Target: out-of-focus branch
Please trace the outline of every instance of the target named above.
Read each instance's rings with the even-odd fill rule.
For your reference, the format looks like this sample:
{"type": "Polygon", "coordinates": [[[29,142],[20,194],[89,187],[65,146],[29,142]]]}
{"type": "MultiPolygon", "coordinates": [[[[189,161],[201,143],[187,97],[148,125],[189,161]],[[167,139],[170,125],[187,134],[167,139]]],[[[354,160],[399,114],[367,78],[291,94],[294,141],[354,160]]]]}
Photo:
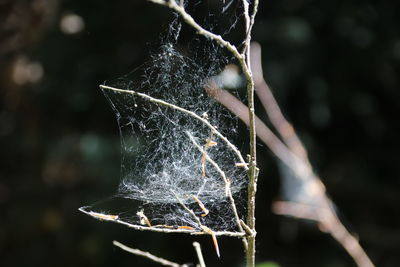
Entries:
{"type": "Polygon", "coordinates": [[[348,231],[337,216],[330,202],[331,202],[325,191],[325,188],[319,177],[313,173],[307,154],[306,150],[296,133],[292,125],[286,120],[281,111],[279,106],[272,93],[263,76],[261,50],[261,46],[254,42],[251,47],[252,51],[252,70],[257,94],[265,109],[271,122],[290,151],[297,155],[310,170],[312,174],[305,176],[300,172],[294,172],[295,177],[303,182],[306,186],[310,195],[315,197],[316,201],[315,206],[310,206],[302,204],[293,205],[293,203],[279,202],[275,206],[275,210],[281,214],[289,215],[301,218],[305,218],[318,221],[322,227],[328,231],[346,250],[360,267],[370,267],[374,266],[368,256],[360,245],[357,239],[352,235],[348,231]]]}
{"type": "Polygon", "coordinates": [[[327,232],[340,243],[354,260],[358,266],[365,267],[373,267],[374,265],[371,261],[366,253],[360,245],[358,239],[347,230],[337,217],[330,209],[315,207],[298,203],[282,201],[277,201],[272,205],[273,210],[276,214],[296,217],[297,218],[310,220],[318,222],[321,229],[325,232],[327,232]]]}
{"type": "MultiPolygon", "coordinates": [[[[306,184],[308,193],[317,199],[316,207],[300,203],[278,202],[273,206],[273,210],[279,214],[318,221],[346,250],[349,254],[360,267],[372,267],[374,266],[368,256],[360,245],[357,239],[349,233],[337,216],[326,193],[325,188],[319,177],[314,174],[307,160],[306,162],[297,156],[257,117],[256,122],[257,135],[283,163],[292,170],[297,178],[306,184]]],[[[239,100],[227,91],[217,88],[215,83],[211,81],[206,89],[207,93],[223,105],[234,114],[240,118],[248,126],[248,118],[247,107],[239,100]]]]}
{"type": "Polygon", "coordinates": [[[182,264],[182,265],[171,261],[158,257],[148,252],[137,249],[131,248],[119,242],[114,240],[112,244],[120,248],[125,251],[126,251],[135,255],[144,257],[154,262],[156,262],[164,266],[177,267],[188,267],[190,266],[186,264],[182,264]]]}
{"type": "Polygon", "coordinates": [[[302,143],[298,137],[292,125],[287,121],[283,115],[279,106],[263,76],[262,61],[261,50],[261,46],[255,42],[251,42],[251,67],[255,84],[256,93],[262,104],[272,124],[282,138],[283,142],[288,146],[290,150],[303,160],[308,163],[307,153],[302,143]]]}
{"type": "MultiPolygon", "coordinates": [[[[284,117],[271,91],[263,77],[261,58],[261,47],[257,44],[252,44],[252,68],[257,95],[260,99],[267,113],[271,122],[284,142],[282,142],[258,117],[255,117],[255,122],[257,135],[285,165],[293,171],[295,178],[302,181],[308,194],[314,198],[316,207],[301,203],[297,203],[288,205],[287,202],[277,202],[274,206],[274,211],[279,214],[283,214],[318,221],[346,250],[360,267],[370,267],[374,266],[370,259],[360,245],[357,239],[349,233],[337,216],[326,193],[325,188],[319,177],[313,173],[307,154],[306,150],[300,140],[297,136],[293,127],[284,117]]],[[[206,89],[207,93],[221,103],[229,110],[236,115],[247,125],[249,125],[249,119],[246,106],[235,97],[226,91],[218,88],[214,82],[210,81],[206,89]]]]}
{"type": "MultiPolygon", "coordinates": [[[[296,173],[301,173],[304,177],[312,174],[310,167],[306,164],[291,151],[287,147],[256,115],[255,118],[255,123],[257,136],[261,139],[282,162],[296,173]]],[[[225,90],[218,88],[214,82],[210,81],[206,90],[208,94],[219,102],[223,105],[240,119],[248,126],[249,124],[249,118],[247,108],[248,107],[244,104],[234,96],[225,90]]]]}

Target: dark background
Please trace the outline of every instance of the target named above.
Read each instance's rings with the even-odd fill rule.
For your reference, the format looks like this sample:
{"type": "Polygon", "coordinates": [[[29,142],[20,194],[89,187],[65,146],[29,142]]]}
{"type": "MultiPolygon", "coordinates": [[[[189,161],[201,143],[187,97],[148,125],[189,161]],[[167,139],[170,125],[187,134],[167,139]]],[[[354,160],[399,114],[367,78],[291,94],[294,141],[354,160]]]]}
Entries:
{"type": "MultiPolygon", "coordinates": [[[[103,81],[123,75],[145,61],[152,45],[171,18],[170,11],[143,1],[62,1],[40,0],[33,1],[3,0],[0,4],[0,167],[0,266],[159,266],[146,260],[121,251],[111,245],[113,239],[179,262],[192,262],[196,259],[191,244],[195,237],[136,232],[119,225],[95,221],[76,210],[81,206],[111,195],[116,191],[119,180],[119,135],[114,115],[97,86],[103,81]],[[76,14],[84,21],[84,27],[71,35],[63,31],[59,23],[70,14],[76,14]]],[[[285,113],[293,123],[309,151],[313,163],[351,231],[359,234],[361,243],[377,266],[400,266],[399,250],[400,246],[400,178],[398,174],[399,142],[397,133],[399,109],[400,25],[398,17],[399,5],[396,1],[288,1],[261,1],[253,38],[261,43],[263,49],[264,72],[285,113]]],[[[279,197],[279,177],[274,159],[264,147],[259,146],[261,174],[258,195],[258,244],[257,262],[274,261],[283,266],[355,266],[350,257],[330,236],[319,231],[314,224],[271,214],[271,202],[279,197]]],[[[201,242],[209,266],[240,266],[242,259],[240,240],[220,239],[222,259],[218,260],[208,237],[195,239],[201,242]]]]}

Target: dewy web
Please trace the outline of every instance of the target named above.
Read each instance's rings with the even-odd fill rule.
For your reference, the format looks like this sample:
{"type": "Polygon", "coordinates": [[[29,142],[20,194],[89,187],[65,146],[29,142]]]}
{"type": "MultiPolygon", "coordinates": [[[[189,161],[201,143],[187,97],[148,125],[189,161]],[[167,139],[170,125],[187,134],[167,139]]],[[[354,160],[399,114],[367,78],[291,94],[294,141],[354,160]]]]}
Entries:
{"type": "MultiPolygon", "coordinates": [[[[121,199],[129,200],[123,204],[109,205],[96,205],[83,207],[82,210],[89,213],[116,216],[102,219],[117,219],[135,225],[166,227],[174,228],[189,226],[198,230],[198,224],[182,205],[183,204],[194,212],[202,224],[216,231],[237,231],[237,225],[230,201],[227,195],[228,186],[235,200],[240,219],[244,219],[247,174],[244,168],[239,166],[240,159],[227,140],[236,140],[236,119],[220,105],[207,95],[205,88],[210,80],[219,75],[228,61],[224,56],[220,48],[205,40],[196,40],[198,54],[181,53],[174,42],[165,42],[151,58],[149,62],[128,75],[114,81],[106,83],[102,90],[112,107],[116,115],[121,138],[121,175],[118,193],[107,201],[112,202],[121,199]],[[162,104],[162,100],[195,114],[197,118],[189,114],[162,104]],[[154,98],[160,102],[149,100],[154,98]]],[[[178,31],[173,31],[180,25],[175,24],[171,32],[176,34],[171,39],[176,40],[178,31]]]]}

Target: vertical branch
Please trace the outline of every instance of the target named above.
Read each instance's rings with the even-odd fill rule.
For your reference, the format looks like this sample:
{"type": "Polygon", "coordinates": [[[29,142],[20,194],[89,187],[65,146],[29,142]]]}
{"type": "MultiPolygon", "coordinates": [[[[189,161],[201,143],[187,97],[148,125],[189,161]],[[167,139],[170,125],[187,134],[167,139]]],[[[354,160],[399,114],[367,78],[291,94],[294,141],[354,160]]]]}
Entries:
{"type": "Polygon", "coordinates": [[[250,46],[252,25],[254,25],[254,20],[258,7],[258,0],[254,0],[252,13],[250,16],[248,0],[243,0],[245,23],[246,36],[245,41],[244,53],[243,57],[245,58],[247,69],[242,68],[245,74],[247,83],[248,111],[249,117],[249,130],[250,138],[249,142],[250,146],[249,179],[248,192],[248,204],[247,225],[252,230],[252,234],[248,234],[247,239],[248,247],[246,253],[246,261],[247,267],[253,267],[255,264],[255,250],[256,252],[255,243],[256,234],[255,227],[255,215],[257,183],[258,173],[256,153],[256,129],[255,118],[254,95],[254,81],[251,69],[251,53],[250,46]]]}

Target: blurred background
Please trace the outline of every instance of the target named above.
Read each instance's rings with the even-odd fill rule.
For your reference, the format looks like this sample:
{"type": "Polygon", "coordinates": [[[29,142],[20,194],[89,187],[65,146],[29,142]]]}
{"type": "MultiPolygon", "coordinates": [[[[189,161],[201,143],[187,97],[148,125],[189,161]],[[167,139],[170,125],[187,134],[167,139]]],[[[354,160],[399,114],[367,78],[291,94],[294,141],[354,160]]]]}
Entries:
{"type": "MultiPolygon", "coordinates": [[[[114,114],[98,88],[99,84],[127,73],[145,61],[151,47],[172,17],[168,10],[143,1],[113,1],[1,0],[0,5],[0,215],[0,266],[160,266],[114,248],[111,243],[114,239],[181,263],[195,261],[195,254],[191,244],[195,240],[200,240],[209,266],[242,266],[241,242],[220,238],[222,258],[218,260],[208,237],[203,238],[136,232],[120,225],[96,221],[76,210],[81,206],[95,202],[115,193],[119,182],[120,152],[118,130],[114,114]]],[[[264,73],[285,113],[305,143],[316,171],[320,175],[348,228],[359,236],[361,243],[377,266],[400,266],[400,208],[400,177],[398,173],[399,143],[397,131],[400,111],[400,36],[399,3],[394,1],[261,1],[253,38],[263,46],[264,73]]],[[[275,159],[264,146],[259,146],[261,172],[258,195],[257,218],[258,242],[257,261],[265,266],[308,266],[355,266],[350,257],[329,235],[321,232],[315,224],[275,215],[271,211],[271,202],[279,197],[280,179],[275,159]]]]}

